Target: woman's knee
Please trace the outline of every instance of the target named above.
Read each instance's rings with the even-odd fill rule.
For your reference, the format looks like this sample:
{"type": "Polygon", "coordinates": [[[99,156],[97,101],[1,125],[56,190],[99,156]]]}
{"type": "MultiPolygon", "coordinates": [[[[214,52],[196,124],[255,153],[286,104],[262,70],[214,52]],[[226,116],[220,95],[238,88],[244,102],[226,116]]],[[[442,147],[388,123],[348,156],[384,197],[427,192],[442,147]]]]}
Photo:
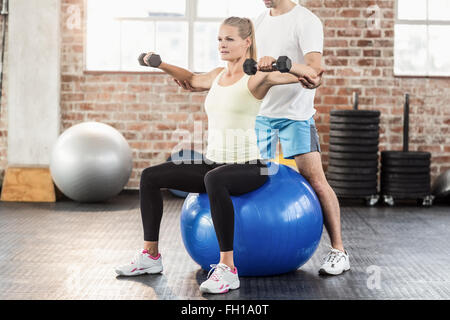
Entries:
{"type": "Polygon", "coordinates": [[[140,186],[142,187],[151,184],[156,184],[156,183],[158,180],[158,174],[159,170],[155,170],[157,169],[153,166],[154,167],[149,167],[143,170],[141,174],[140,182],[140,186]]]}
{"type": "Polygon", "coordinates": [[[212,191],[217,188],[220,187],[221,184],[220,173],[217,172],[213,170],[212,170],[208,172],[207,172],[204,177],[204,182],[205,186],[208,191],[212,191]]]}

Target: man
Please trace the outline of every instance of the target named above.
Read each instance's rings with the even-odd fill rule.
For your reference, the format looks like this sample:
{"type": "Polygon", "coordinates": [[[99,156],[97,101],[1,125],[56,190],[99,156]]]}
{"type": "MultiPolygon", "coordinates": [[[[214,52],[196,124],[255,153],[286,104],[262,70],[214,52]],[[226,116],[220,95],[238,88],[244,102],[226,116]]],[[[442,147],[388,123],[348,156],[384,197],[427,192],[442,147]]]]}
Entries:
{"type": "Polygon", "coordinates": [[[315,83],[309,79],[301,79],[303,87],[295,85],[278,86],[271,88],[263,102],[256,123],[256,129],[259,134],[259,146],[263,158],[271,159],[275,157],[277,143],[279,138],[285,159],[294,159],[300,172],[309,182],[315,191],[320,201],[323,210],[325,226],[330,237],[332,247],[319,271],[322,274],[338,275],[350,269],[349,258],[344,248],[341,236],[340,213],[339,202],[334,192],[326,180],[321,161],[319,140],[313,117],[315,113],[314,104],[315,89],[320,86],[321,73],[323,72],[321,64],[323,48],[323,28],[320,19],[303,6],[297,4],[290,0],[263,0],[269,10],[262,13],[255,21],[257,49],[260,57],[271,56],[269,57],[288,56],[292,61],[309,65],[318,72],[319,80],[315,83]]]}
{"type": "MultiPolygon", "coordinates": [[[[300,79],[303,87],[296,84],[271,87],[263,102],[256,123],[256,129],[261,156],[266,159],[274,159],[279,138],[285,159],[294,159],[300,172],[309,182],[315,191],[321,203],[325,226],[330,238],[332,247],[319,271],[320,274],[338,275],[350,269],[349,257],[344,248],[341,236],[340,211],[338,199],[326,179],[321,161],[319,140],[313,117],[315,113],[314,104],[315,89],[320,86],[323,70],[321,65],[323,48],[323,29],[321,21],[309,10],[289,0],[263,0],[269,10],[262,13],[255,21],[257,50],[261,59],[259,64],[268,60],[267,57],[288,56],[292,61],[310,66],[318,73],[316,78],[300,79]]],[[[184,88],[191,91],[197,91],[187,83],[177,83],[184,88]]]]}

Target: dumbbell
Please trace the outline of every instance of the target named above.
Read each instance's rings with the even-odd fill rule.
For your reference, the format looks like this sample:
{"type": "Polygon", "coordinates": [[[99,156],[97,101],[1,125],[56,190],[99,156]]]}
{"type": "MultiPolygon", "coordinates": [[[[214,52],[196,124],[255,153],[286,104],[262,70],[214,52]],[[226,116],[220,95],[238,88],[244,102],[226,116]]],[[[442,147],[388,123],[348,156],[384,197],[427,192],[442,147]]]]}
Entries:
{"type": "MultiPolygon", "coordinates": [[[[286,73],[290,71],[292,67],[292,63],[290,59],[286,56],[280,56],[277,60],[277,61],[272,64],[272,67],[273,71],[279,71],[283,73],[286,73]]],[[[255,60],[251,59],[247,59],[244,63],[243,68],[244,66],[244,72],[249,75],[253,75],[256,74],[257,70],[257,63],[255,60]]]]}
{"type": "Polygon", "coordinates": [[[148,66],[156,68],[160,66],[162,62],[161,58],[160,56],[156,54],[152,54],[146,61],[144,61],[144,57],[148,54],[147,53],[143,53],[139,56],[138,60],[140,65],[149,67],[148,66]]]}

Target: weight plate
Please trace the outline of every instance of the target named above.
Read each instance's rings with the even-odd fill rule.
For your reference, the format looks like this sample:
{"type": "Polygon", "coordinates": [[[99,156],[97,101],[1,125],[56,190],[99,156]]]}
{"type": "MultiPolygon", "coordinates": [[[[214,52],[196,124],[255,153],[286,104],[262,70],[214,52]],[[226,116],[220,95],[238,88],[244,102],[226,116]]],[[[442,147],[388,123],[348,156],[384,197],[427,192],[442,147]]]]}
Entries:
{"type": "Polygon", "coordinates": [[[378,161],[376,160],[370,160],[372,161],[364,160],[348,160],[330,159],[329,161],[329,165],[333,166],[342,167],[368,167],[377,168],[378,166],[378,161]]]}
{"type": "Polygon", "coordinates": [[[330,119],[330,124],[368,124],[377,125],[381,122],[379,118],[374,118],[354,117],[335,117],[331,116],[330,119]]]}
{"type": "Polygon", "coordinates": [[[330,138],[329,144],[346,145],[361,145],[366,146],[375,145],[379,145],[379,140],[377,139],[373,139],[363,138],[365,139],[351,138],[331,137],[330,138]]]}
{"type": "Polygon", "coordinates": [[[335,180],[340,181],[377,181],[377,174],[350,174],[336,173],[328,172],[326,176],[327,176],[327,179],[335,180]]]}
{"type": "Polygon", "coordinates": [[[431,159],[431,154],[427,152],[412,152],[392,151],[385,151],[381,152],[382,159],[418,159],[427,160],[431,159]]]}
{"type": "Polygon", "coordinates": [[[397,173],[424,174],[429,173],[430,169],[429,167],[394,167],[386,166],[382,165],[381,168],[382,173],[397,173]]]}
{"type": "Polygon", "coordinates": [[[364,124],[344,123],[330,123],[330,129],[333,130],[341,130],[362,131],[368,131],[366,130],[373,131],[379,131],[379,125],[377,124],[364,124]]]}
{"type": "Polygon", "coordinates": [[[382,193],[386,194],[405,193],[405,194],[412,193],[414,194],[423,193],[425,194],[430,193],[431,188],[429,187],[408,187],[410,188],[402,187],[397,188],[391,187],[381,186],[381,189],[382,193]]]}
{"type": "Polygon", "coordinates": [[[399,166],[401,167],[406,166],[427,167],[429,167],[431,163],[430,159],[393,159],[385,158],[383,159],[382,160],[382,164],[388,166],[392,167],[399,166]]]}
{"type": "Polygon", "coordinates": [[[423,183],[421,182],[405,182],[393,181],[389,181],[381,180],[380,182],[381,186],[388,188],[409,188],[407,187],[416,188],[422,188],[427,187],[425,188],[430,188],[430,183],[428,182],[423,183]]]}
{"type": "Polygon", "coordinates": [[[335,116],[355,117],[380,117],[380,111],[374,110],[332,110],[331,112],[330,110],[330,115],[335,116]]]}
{"type": "Polygon", "coordinates": [[[384,191],[379,192],[383,195],[386,195],[391,196],[397,199],[421,199],[426,196],[430,195],[430,193],[428,192],[413,193],[399,192],[391,192],[387,193],[384,191]]]}
{"type": "Polygon", "coordinates": [[[358,153],[375,153],[375,155],[378,151],[378,145],[374,146],[361,146],[353,145],[355,146],[349,145],[330,145],[329,148],[330,151],[339,152],[346,152],[353,153],[351,152],[358,153]]]}
{"type": "Polygon", "coordinates": [[[337,173],[356,174],[376,174],[378,170],[377,168],[358,168],[354,167],[354,168],[341,167],[329,166],[328,168],[328,172],[333,173],[337,173]]]}
{"type": "Polygon", "coordinates": [[[342,152],[335,152],[331,151],[330,153],[329,151],[329,158],[338,159],[360,160],[378,160],[378,154],[376,153],[362,153],[342,152]]]}
{"type": "Polygon", "coordinates": [[[333,189],[338,197],[341,196],[347,196],[352,197],[352,196],[356,197],[363,196],[369,196],[377,194],[377,188],[361,189],[363,188],[352,189],[335,187],[333,189]]]}
{"type": "Polygon", "coordinates": [[[391,180],[381,177],[380,180],[381,183],[387,185],[399,186],[418,185],[427,185],[431,184],[431,180],[430,179],[414,180],[391,180]]]}
{"type": "Polygon", "coordinates": [[[358,138],[369,138],[378,139],[379,135],[379,131],[348,131],[330,130],[330,137],[337,137],[358,138]]]}
{"type": "Polygon", "coordinates": [[[367,189],[376,188],[377,186],[377,181],[365,182],[367,181],[343,181],[329,180],[329,183],[331,187],[348,188],[360,188],[367,189]]]}
{"type": "Polygon", "coordinates": [[[401,173],[388,173],[382,172],[381,177],[381,178],[386,180],[387,181],[405,181],[407,182],[412,181],[410,182],[419,181],[425,181],[430,180],[430,175],[429,173],[425,174],[421,174],[401,173]]]}

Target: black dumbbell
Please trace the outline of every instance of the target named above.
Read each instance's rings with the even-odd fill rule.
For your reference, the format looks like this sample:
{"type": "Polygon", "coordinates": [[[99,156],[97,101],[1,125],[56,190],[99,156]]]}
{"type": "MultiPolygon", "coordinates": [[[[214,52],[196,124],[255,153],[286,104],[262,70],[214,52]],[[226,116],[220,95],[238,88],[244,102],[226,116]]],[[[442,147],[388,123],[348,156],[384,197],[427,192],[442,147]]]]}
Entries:
{"type": "MultiPolygon", "coordinates": [[[[273,63],[272,67],[273,71],[279,71],[283,73],[286,73],[290,71],[292,67],[292,63],[290,59],[286,56],[280,56],[277,60],[277,61],[273,63]]],[[[255,60],[251,59],[247,59],[244,63],[243,68],[244,66],[244,72],[249,75],[253,75],[256,74],[257,70],[257,63],[255,60]]]]}
{"type": "Polygon", "coordinates": [[[139,56],[138,60],[140,65],[144,66],[148,66],[156,68],[160,66],[162,62],[162,61],[159,55],[155,54],[153,54],[148,58],[144,62],[144,58],[147,54],[148,53],[143,53],[139,56]]]}

